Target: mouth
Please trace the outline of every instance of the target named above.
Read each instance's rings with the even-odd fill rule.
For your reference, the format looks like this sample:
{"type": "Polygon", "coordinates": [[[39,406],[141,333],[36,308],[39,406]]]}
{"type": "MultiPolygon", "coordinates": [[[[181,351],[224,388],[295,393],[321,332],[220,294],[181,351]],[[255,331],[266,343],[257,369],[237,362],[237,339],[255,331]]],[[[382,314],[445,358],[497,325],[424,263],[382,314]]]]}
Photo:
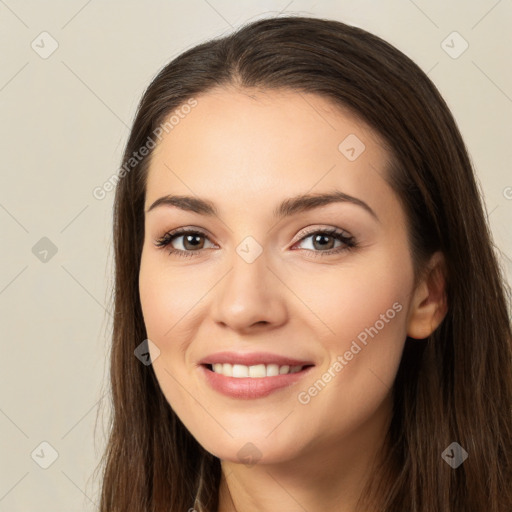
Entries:
{"type": "Polygon", "coordinates": [[[221,363],[215,363],[202,365],[209,371],[223,376],[242,379],[247,378],[252,378],[259,379],[269,377],[276,377],[282,375],[287,375],[301,372],[305,369],[313,366],[312,364],[298,365],[280,365],[272,363],[268,364],[258,364],[249,366],[241,364],[221,363]]]}
{"type": "Polygon", "coordinates": [[[244,355],[229,359],[230,356],[215,357],[216,361],[202,361],[198,366],[201,376],[207,386],[219,394],[235,399],[252,399],[263,398],[277,392],[283,393],[290,392],[295,388],[294,384],[301,380],[316,366],[310,362],[302,362],[293,359],[276,357],[272,357],[273,362],[265,362],[261,354],[257,357],[244,355]],[[251,364],[240,364],[244,358],[249,359],[251,364]]]}

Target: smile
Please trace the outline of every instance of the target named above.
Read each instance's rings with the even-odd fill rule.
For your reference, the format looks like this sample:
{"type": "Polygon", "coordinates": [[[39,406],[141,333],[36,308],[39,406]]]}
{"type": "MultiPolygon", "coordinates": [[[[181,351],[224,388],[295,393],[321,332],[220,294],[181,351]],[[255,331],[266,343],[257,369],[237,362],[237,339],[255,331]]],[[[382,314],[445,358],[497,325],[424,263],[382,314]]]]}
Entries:
{"type": "Polygon", "coordinates": [[[220,363],[216,363],[212,365],[208,365],[209,369],[216,373],[227,377],[242,378],[257,378],[272,377],[300,372],[305,367],[301,365],[292,366],[288,365],[268,364],[260,364],[249,366],[240,364],[220,363]]]}

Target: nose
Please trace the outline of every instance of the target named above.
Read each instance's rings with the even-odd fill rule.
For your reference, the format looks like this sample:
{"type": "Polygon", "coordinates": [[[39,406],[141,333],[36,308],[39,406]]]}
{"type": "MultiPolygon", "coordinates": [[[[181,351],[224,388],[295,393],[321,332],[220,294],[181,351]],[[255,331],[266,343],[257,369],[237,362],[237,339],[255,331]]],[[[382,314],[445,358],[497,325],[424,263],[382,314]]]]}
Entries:
{"type": "Polygon", "coordinates": [[[264,251],[257,259],[250,263],[246,261],[236,253],[234,254],[232,266],[219,284],[215,287],[216,291],[212,298],[212,313],[214,321],[224,327],[228,327],[239,332],[249,332],[264,326],[268,329],[278,327],[287,321],[288,313],[286,302],[286,288],[277,275],[276,271],[269,267],[264,251]]]}

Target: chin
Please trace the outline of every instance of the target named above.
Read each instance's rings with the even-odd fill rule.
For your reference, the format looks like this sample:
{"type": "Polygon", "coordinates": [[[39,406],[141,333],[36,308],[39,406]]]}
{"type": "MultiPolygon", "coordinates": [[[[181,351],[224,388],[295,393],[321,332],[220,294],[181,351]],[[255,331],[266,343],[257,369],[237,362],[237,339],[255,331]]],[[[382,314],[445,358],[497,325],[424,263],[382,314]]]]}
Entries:
{"type": "Polygon", "coordinates": [[[290,443],[285,443],[275,440],[269,440],[266,436],[266,434],[259,436],[246,436],[235,438],[224,439],[221,441],[218,439],[209,439],[200,443],[204,449],[221,460],[239,464],[243,464],[249,467],[258,464],[273,464],[286,462],[298,455],[297,451],[298,447],[296,439],[290,439],[290,443]]]}

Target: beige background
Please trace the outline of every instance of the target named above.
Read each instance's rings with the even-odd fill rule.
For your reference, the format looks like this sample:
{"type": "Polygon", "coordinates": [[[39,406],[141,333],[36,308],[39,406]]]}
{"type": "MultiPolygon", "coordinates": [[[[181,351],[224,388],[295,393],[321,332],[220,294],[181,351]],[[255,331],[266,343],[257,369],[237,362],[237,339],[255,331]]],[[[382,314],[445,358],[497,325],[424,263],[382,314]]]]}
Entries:
{"type": "MultiPolygon", "coordinates": [[[[111,321],[108,299],[111,282],[111,225],[112,191],[102,201],[92,197],[93,188],[100,186],[116,171],[140,95],[156,72],[177,54],[207,38],[225,34],[246,21],[291,12],[336,19],[367,29],[394,44],[422,67],[444,95],[460,127],[476,169],[486,203],[489,219],[509,282],[512,275],[512,137],[512,43],[511,38],[512,2],[503,0],[456,1],[398,0],[376,1],[245,1],[223,0],[159,1],[45,1],[0,0],[0,134],[1,146],[0,233],[2,240],[0,280],[0,303],[3,356],[0,360],[0,512],[30,511],[49,512],[95,511],[98,500],[98,483],[91,477],[104,445],[102,421],[93,435],[97,410],[108,412],[108,377],[107,354],[111,321]],[[457,59],[448,54],[441,43],[455,30],[470,46],[457,59]],[[53,44],[59,47],[49,56],[53,44]]],[[[463,40],[451,38],[452,53],[462,49],[463,40]]]]}

